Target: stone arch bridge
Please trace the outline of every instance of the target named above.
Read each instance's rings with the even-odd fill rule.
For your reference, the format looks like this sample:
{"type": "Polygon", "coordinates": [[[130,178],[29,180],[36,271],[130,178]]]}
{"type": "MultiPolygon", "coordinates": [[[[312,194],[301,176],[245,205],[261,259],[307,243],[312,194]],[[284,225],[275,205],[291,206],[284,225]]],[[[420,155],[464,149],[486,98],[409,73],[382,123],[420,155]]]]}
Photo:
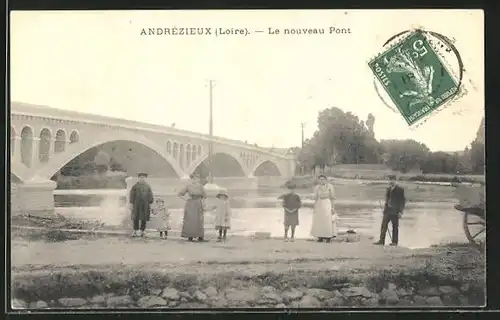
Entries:
{"type": "Polygon", "coordinates": [[[295,171],[295,161],[294,157],[239,141],[218,137],[211,137],[207,135],[163,126],[46,107],[18,102],[11,102],[10,149],[11,160],[10,164],[12,180],[16,182],[15,187],[23,189],[15,195],[23,198],[29,194],[34,197],[29,202],[41,202],[42,207],[53,207],[52,193],[56,185],[50,178],[73,159],[92,148],[119,141],[137,143],[161,157],[173,170],[179,179],[186,179],[203,162],[209,157],[209,149],[212,145],[212,155],[223,154],[235,160],[246,177],[252,177],[262,165],[272,166],[281,177],[291,177],[295,171]],[[51,197],[46,196],[49,189],[51,197]]]}

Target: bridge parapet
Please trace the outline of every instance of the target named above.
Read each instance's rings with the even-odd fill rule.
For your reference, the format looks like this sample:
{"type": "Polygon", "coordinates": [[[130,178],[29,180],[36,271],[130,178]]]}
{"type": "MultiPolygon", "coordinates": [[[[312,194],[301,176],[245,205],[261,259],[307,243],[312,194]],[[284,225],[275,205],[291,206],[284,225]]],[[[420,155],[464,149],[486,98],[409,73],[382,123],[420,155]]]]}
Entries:
{"type": "MultiPolygon", "coordinates": [[[[237,140],[220,137],[215,136],[211,137],[207,135],[195,132],[153,124],[148,124],[135,121],[91,114],[36,105],[18,102],[11,102],[11,115],[23,117],[21,120],[39,118],[43,124],[55,125],[86,126],[105,128],[119,128],[126,129],[138,132],[144,131],[182,137],[190,139],[196,139],[207,143],[211,142],[225,144],[263,154],[268,154],[278,158],[285,158],[284,154],[271,152],[267,148],[262,148],[237,140]]],[[[20,130],[19,125],[15,130],[20,130]]]]}

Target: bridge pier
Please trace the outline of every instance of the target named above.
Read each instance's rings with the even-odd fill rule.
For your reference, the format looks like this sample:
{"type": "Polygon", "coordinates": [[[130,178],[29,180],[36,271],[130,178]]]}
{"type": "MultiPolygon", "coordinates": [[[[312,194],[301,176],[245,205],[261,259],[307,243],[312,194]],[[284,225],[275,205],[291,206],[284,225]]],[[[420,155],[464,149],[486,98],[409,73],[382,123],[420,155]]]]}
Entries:
{"type": "Polygon", "coordinates": [[[21,137],[19,136],[15,136],[13,139],[13,144],[11,147],[12,152],[11,157],[12,157],[12,161],[16,161],[21,162],[21,137]]]}
{"type": "Polygon", "coordinates": [[[22,183],[11,183],[11,214],[54,214],[54,197],[53,193],[57,185],[54,181],[48,180],[29,180],[22,183]]]}
{"type": "Polygon", "coordinates": [[[31,156],[29,168],[30,167],[32,168],[36,166],[39,161],[40,145],[41,139],[38,137],[32,137],[32,143],[31,156]]]}

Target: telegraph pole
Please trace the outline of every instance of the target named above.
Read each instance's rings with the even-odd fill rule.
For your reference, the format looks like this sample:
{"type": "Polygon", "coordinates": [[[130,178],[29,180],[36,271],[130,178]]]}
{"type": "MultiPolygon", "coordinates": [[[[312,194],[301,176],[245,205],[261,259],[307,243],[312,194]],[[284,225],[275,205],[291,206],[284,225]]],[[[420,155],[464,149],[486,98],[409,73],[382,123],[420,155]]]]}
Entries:
{"type": "MultiPolygon", "coordinates": [[[[305,122],[301,122],[301,144],[302,150],[304,147],[304,142],[305,144],[304,137],[304,132],[305,122]]],[[[303,175],[304,173],[304,167],[301,163],[300,168],[300,174],[303,175]]]]}
{"type": "MultiPolygon", "coordinates": [[[[213,135],[213,112],[212,95],[212,91],[213,87],[212,84],[213,80],[209,80],[209,134],[212,139],[213,135]]],[[[210,152],[212,151],[210,147],[210,152]]]]}
{"type": "Polygon", "coordinates": [[[301,145],[303,149],[304,146],[304,132],[305,122],[301,122],[301,145]]]}
{"type": "Polygon", "coordinates": [[[212,183],[212,178],[213,180],[211,166],[213,151],[213,101],[213,97],[212,93],[213,89],[213,80],[209,80],[209,134],[210,140],[209,145],[208,164],[209,178],[208,176],[209,183],[212,183]]]}

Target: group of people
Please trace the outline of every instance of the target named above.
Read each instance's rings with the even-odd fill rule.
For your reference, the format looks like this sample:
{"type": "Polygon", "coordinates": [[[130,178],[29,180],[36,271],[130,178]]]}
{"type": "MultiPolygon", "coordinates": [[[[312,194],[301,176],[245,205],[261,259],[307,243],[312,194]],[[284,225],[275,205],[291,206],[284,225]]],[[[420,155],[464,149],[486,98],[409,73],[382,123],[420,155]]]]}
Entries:
{"type": "MultiPolygon", "coordinates": [[[[183,188],[177,195],[186,201],[184,211],[181,237],[193,242],[195,238],[201,242],[205,241],[204,234],[204,211],[215,211],[215,227],[218,232],[218,241],[224,241],[227,237],[227,232],[231,225],[231,210],[227,190],[219,189],[216,195],[215,205],[207,206],[205,189],[198,174],[192,174],[190,184],[183,188]]],[[[166,239],[171,228],[170,221],[170,214],[161,198],[154,201],[152,189],[145,180],[148,174],[140,173],[138,182],[132,187],[129,198],[134,230],[132,236],[143,236],[147,223],[153,214],[155,221],[155,227],[160,233],[160,238],[166,239]]],[[[330,183],[325,175],[320,175],[312,197],[314,201],[311,235],[316,238],[318,242],[329,242],[338,235],[337,227],[338,215],[335,209],[335,195],[334,186],[330,183]]],[[[404,189],[396,184],[396,177],[392,176],[390,180],[390,185],[386,191],[382,222],[381,226],[380,239],[375,244],[384,245],[389,222],[391,222],[393,230],[391,240],[391,245],[398,245],[399,224],[405,205],[404,189]]],[[[294,184],[288,184],[289,192],[278,197],[282,202],[284,210],[284,241],[294,241],[296,228],[299,224],[299,211],[302,206],[301,197],[296,193],[294,184]],[[290,239],[287,235],[291,231],[290,239]]]]}
{"type": "MultiPolygon", "coordinates": [[[[202,243],[204,240],[204,212],[209,211],[215,211],[215,226],[218,232],[218,240],[222,241],[227,239],[227,232],[230,227],[231,213],[227,191],[223,189],[219,189],[216,195],[216,201],[215,205],[207,206],[205,190],[200,178],[197,174],[192,174],[190,184],[183,188],[177,195],[186,201],[184,212],[181,237],[186,238],[190,241],[196,239],[202,243]]],[[[131,188],[129,199],[134,231],[133,230],[132,237],[144,237],[147,222],[153,217],[154,221],[152,228],[157,230],[160,234],[160,238],[165,239],[168,237],[168,232],[171,228],[170,213],[161,198],[154,201],[152,189],[146,181],[147,173],[138,173],[139,181],[131,188]]]]}
{"type": "MultiPolygon", "coordinates": [[[[311,231],[312,236],[318,239],[319,242],[329,242],[337,236],[337,222],[338,216],[335,210],[335,197],[333,185],[329,183],[326,176],[321,175],[318,177],[319,183],[315,188],[312,198],[315,202],[314,207],[311,231]]],[[[284,215],[284,237],[285,241],[294,241],[296,227],[299,225],[299,210],[302,205],[301,197],[294,191],[295,187],[292,183],[288,185],[289,192],[277,198],[283,201],[284,215]],[[291,230],[291,237],[288,239],[288,231],[291,230]]]]}

